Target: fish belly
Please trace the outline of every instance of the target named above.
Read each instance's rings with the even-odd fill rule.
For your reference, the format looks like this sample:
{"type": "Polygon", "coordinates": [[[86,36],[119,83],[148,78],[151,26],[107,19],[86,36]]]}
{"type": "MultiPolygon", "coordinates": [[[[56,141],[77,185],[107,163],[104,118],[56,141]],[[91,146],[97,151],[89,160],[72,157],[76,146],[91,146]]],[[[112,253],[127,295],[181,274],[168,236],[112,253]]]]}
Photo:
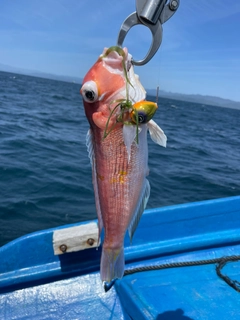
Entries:
{"type": "Polygon", "coordinates": [[[104,241],[101,262],[101,277],[103,281],[109,281],[114,278],[122,278],[124,270],[124,262],[123,243],[125,234],[131,221],[140,197],[144,182],[148,173],[147,158],[148,158],[147,143],[147,129],[144,128],[139,135],[139,143],[132,142],[131,153],[130,161],[123,139],[122,127],[114,130],[103,140],[102,137],[102,130],[95,130],[94,135],[94,144],[96,164],[96,173],[98,189],[98,194],[101,211],[104,230],[104,241]]]}

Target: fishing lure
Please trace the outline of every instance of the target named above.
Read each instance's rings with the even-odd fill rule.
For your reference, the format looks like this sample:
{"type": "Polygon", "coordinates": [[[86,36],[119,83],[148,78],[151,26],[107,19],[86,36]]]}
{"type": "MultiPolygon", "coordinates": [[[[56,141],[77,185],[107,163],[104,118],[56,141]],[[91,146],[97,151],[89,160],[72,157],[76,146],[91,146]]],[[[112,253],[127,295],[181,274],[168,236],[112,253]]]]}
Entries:
{"type": "Polygon", "coordinates": [[[153,117],[158,107],[156,103],[149,101],[142,100],[133,104],[129,98],[129,94],[128,85],[133,87],[127,75],[127,69],[131,67],[131,65],[127,66],[127,68],[124,62],[125,57],[125,53],[123,49],[117,46],[113,46],[108,48],[104,54],[99,57],[101,58],[106,58],[111,52],[115,51],[123,58],[122,63],[126,85],[126,99],[118,99],[111,102],[110,106],[116,103],[115,107],[111,110],[106,124],[103,136],[103,141],[116,126],[120,121],[122,124],[135,125],[136,127],[136,142],[138,143],[139,124],[144,124],[150,121],[153,117]],[[116,112],[119,112],[115,123],[109,131],[108,129],[109,123],[112,117],[116,112]]]}
{"type": "Polygon", "coordinates": [[[130,113],[130,117],[132,122],[136,124],[136,123],[140,123],[141,124],[149,122],[153,117],[158,107],[156,103],[155,102],[147,101],[139,101],[133,105],[132,110],[130,113]]]}
{"type": "Polygon", "coordinates": [[[144,124],[150,121],[153,117],[158,107],[156,103],[151,101],[140,101],[134,104],[129,100],[125,99],[119,99],[121,100],[116,100],[111,103],[118,103],[112,110],[108,118],[104,132],[103,138],[104,140],[115,127],[118,122],[125,124],[131,125],[135,125],[136,127],[136,141],[138,144],[138,134],[139,124],[144,124]],[[117,117],[117,121],[115,125],[108,131],[107,132],[108,128],[109,122],[111,118],[115,112],[120,106],[120,115],[117,117]]]}

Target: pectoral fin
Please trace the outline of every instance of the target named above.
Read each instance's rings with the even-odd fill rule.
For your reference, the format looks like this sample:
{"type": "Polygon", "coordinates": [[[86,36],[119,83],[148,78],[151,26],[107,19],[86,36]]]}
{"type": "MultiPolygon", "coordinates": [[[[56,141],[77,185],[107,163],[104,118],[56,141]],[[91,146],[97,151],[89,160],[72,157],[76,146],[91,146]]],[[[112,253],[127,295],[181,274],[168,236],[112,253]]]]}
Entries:
{"type": "MultiPolygon", "coordinates": [[[[128,124],[124,124],[123,127],[123,135],[124,143],[127,149],[128,157],[128,161],[130,161],[131,157],[131,147],[134,140],[135,142],[136,134],[136,125],[128,124]]],[[[142,130],[142,128],[140,126],[138,129],[138,135],[142,130]]]]}
{"type": "Polygon", "coordinates": [[[97,213],[98,220],[99,238],[100,239],[101,232],[103,227],[102,217],[100,204],[99,199],[98,187],[97,183],[96,164],[95,154],[93,144],[93,138],[92,131],[93,130],[89,129],[86,138],[86,142],[88,153],[89,159],[90,157],[90,162],[92,166],[92,178],[94,189],[95,200],[97,213]]]}
{"type": "Polygon", "coordinates": [[[162,129],[152,120],[151,119],[148,123],[148,127],[151,139],[156,143],[160,145],[161,146],[166,147],[167,139],[167,138],[162,129]]]}
{"type": "Polygon", "coordinates": [[[128,161],[130,161],[131,155],[131,147],[134,140],[136,136],[136,126],[132,125],[123,124],[123,135],[124,143],[126,147],[128,155],[128,161]]]}
{"type": "Polygon", "coordinates": [[[132,238],[137,227],[144,210],[147,204],[150,194],[150,185],[148,180],[146,178],[145,181],[143,185],[140,197],[140,199],[135,210],[131,221],[128,227],[128,231],[130,239],[131,242],[132,240],[132,238]]]}

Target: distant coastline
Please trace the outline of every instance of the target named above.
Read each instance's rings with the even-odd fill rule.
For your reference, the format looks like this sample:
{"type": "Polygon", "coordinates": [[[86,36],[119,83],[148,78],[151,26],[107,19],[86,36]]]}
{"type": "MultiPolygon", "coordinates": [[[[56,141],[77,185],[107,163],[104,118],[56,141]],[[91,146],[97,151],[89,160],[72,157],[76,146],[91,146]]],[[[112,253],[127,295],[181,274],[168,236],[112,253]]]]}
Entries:
{"type": "MultiPolygon", "coordinates": [[[[195,94],[184,94],[169,92],[161,90],[159,92],[159,98],[164,98],[183,101],[190,102],[198,103],[200,104],[217,106],[222,107],[235,109],[239,109],[240,111],[240,102],[234,101],[229,99],[225,99],[218,97],[205,95],[195,94]]],[[[156,90],[150,89],[145,91],[147,91],[148,95],[156,97],[156,90]]]]}
{"type": "MultiPolygon", "coordinates": [[[[185,94],[169,92],[160,89],[159,94],[159,98],[163,97],[163,98],[183,101],[196,103],[201,104],[210,105],[228,108],[236,109],[240,109],[240,102],[235,101],[218,97],[205,95],[195,94],[185,94]]],[[[40,78],[44,78],[52,80],[81,84],[83,79],[78,77],[67,76],[61,75],[57,75],[40,72],[20,69],[0,64],[0,72],[6,72],[10,73],[36,77],[40,78]]],[[[148,95],[152,96],[156,96],[156,89],[146,89],[148,95]]]]}

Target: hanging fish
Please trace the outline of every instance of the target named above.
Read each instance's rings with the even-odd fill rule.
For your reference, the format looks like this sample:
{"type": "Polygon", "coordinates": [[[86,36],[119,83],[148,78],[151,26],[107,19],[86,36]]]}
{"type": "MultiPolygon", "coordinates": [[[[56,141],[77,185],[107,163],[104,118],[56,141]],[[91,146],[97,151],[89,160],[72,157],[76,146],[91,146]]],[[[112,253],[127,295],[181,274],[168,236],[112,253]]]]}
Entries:
{"type": "Polygon", "coordinates": [[[108,283],[113,279],[122,277],[124,273],[124,251],[123,244],[127,229],[131,239],[146,206],[150,193],[150,186],[146,177],[149,171],[148,166],[148,156],[147,133],[148,129],[153,140],[160,145],[166,147],[166,137],[164,133],[152,119],[157,107],[154,103],[144,101],[146,93],[131,65],[131,57],[126,48],[112,47],[104,50],[96,62],[83,79],[83,83],[80,92],[83,98],[85,113],[90,125],[87,135],[87,145],[89,156],[92,166],[92,175],[98,219],[99,237],[103,227],[105,236],[103,245],[100,270],[101,280],[108,283]]]}

